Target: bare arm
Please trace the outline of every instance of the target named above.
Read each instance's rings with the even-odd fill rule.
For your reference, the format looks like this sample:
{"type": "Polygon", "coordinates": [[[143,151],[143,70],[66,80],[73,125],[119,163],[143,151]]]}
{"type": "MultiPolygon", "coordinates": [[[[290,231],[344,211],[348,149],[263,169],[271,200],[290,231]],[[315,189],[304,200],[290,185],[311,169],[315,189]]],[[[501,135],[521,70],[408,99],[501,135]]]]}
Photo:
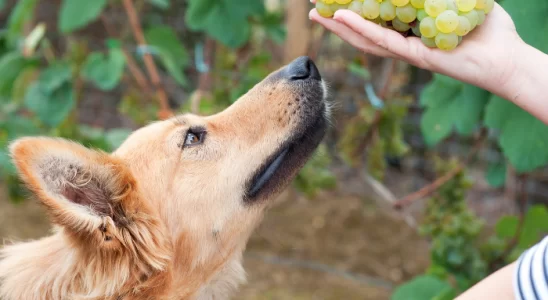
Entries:
{"type": "Polygon", "coordinates": [[[477,299],[515,300],[513,282],[513,278],[516,266],[515,262],[509,265],[508,265],[489,276],[459,296],[454,300],[479,300],[477,299]]]}
{"type": "Polygon", "coordinates": [[[500,5],[496,4],[493,10],[487,17],[486,21],[466,37],[461,45],[454,50],[449,52],[428,48],[416,37],[405,38],[398,33],[366,20],[349,10],[337,11],[332,19],[323,18],[313,9],[310,13],[310,19],[320,24],[363,52],[402,60],[418,67],[449,76],[467,83],[478,86],[513,102],[548,124],[548,65],[548,55],[524,43],[517,33],[512,19],[500,5]]]}

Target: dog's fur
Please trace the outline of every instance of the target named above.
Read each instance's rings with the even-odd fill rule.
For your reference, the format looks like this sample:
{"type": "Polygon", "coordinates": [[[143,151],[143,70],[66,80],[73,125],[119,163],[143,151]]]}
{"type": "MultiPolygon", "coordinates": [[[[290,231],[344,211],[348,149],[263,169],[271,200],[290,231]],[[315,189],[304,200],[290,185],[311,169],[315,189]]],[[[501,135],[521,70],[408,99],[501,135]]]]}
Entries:
{"type": "Polygon", "coordinates": [[[246,278],[240,261],[247,241],[270,201],[288,185],[316,148],[325,133],[328,110],[325,85],[320,79],[291,80],[287,67],[274,72],[223,112],[209,117],[185,115],[146,126],[136,131],[112,154],[88,149],[76,143],[60,139],[41,137],[25,137],[10,144],[10,152],[25,184],[45,207],[55,227],[53,235],[36,241],[5,246],[0,253],[0,298],[6,300],[68,300],[99,299],[112,300],[157,299],[227,299],[246,278]],[[249,193],[258,175],[281,149],[289,146],[289,150],[282,164],[267,183],[255,194],[249,193]],[[198,136],[204,131],[201,142],[184,145],[187,139],[194,140],[189,130],[198,136]]]}

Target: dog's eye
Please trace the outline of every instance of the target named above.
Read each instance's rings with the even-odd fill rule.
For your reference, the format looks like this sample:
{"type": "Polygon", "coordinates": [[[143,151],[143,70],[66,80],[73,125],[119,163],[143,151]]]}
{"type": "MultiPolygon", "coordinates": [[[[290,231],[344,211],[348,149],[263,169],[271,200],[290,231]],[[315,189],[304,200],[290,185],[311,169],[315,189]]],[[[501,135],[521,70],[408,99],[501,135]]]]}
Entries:
{"type": "Polygon", "coordinates": [[[196,133],[189,131],[186,136],[184,145],[186,146],[190,146],[200,144],[203,142],[204,132],[196,133]]]}

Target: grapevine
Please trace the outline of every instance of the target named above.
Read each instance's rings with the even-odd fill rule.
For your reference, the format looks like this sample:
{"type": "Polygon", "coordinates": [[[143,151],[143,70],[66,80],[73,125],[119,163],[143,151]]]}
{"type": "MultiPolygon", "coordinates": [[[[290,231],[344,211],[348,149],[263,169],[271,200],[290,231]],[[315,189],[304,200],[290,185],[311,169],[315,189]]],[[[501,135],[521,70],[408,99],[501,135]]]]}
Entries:
{"type": "Polygon", "coordinates": [[[449,51],[454,49],[460,45],[465,37],[484,22],[486,15],[490,13],[494,7],[495,0],[363,0],[319,0],[316,4],[316,10],[322,17],[331,18],[337,10],[348,9],[358,14],[363,18],[385,27],[399,32],[405,36],[415,36],[420,38],[424,45],[428,47],[449,51]]]}

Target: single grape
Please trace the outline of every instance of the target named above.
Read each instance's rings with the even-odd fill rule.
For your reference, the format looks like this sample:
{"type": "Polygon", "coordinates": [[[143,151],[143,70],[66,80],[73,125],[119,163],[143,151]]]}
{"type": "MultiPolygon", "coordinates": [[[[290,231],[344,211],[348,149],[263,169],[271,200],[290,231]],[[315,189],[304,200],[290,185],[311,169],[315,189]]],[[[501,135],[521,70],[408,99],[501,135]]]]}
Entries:
{"type": "Polygon", "coordinates": [[[409,0],[391,0],[392,4],[395,6],[399,7],[407,5],[409,2],[409,0]]]}
{"type": "Polygon", "coordinates": [[[424,9],[420,9],[418,10],[417,11],[417,18],[420,22],[421,21],[426,17],[428,17],[428,15],[424,9]]]}
{"type": "Polygon", "coordinates": [[[467,18],[470,22],[471,26],[471,30],[472,30],[477,26],[479,18],[478,14],[476,10],[472,10],[470,11],[465,13],[461,13],[461,15],[467,18]]]}
{"type": "Polygon", "coordinates": [[[457,5],[455,1],[456,0],[447,0],[447,10],[451,10],[458,14],[459,12],[458,7],[457,9],[457,5]]]}
{"type": "Polygon", "coordinates": [[[472,27],[468,18],[464,16],[458,16],[458,25],[455,30],[455,33],[459,36],[464,36],[468,34],[472,29],[472,27]]]}
{"type": "Polygon", "coordinates": [[[322,1],[326,4],[332,4],[336,2],[333,0],[324,0],[322,1]]]}
{"type": "Polygon", "coordinates": [[[334,13],[331,9],[330,5],[319,1],[316,4],[316,9],[319,15],[323,17],[328,18],[333,17],[334,13]]]}
{"type": "Polygon", "coordinates": [[[478,17],[478,21],[477,25],[482,25],[485,20],[485,16],[486,18],[485,12],[482,10],[476,10],[478,17]]]}
{"type": "Polygon", "coordinates": [[[421,36],[421,40],[425,46],[429,47],[430,48],[437,48],[434,38],[428,38],[424,36],[421,36]]]}
{"type": "Polygon", "coordinates": [[[380,14],[380,3],[375,0],[364,0],[363,4],[362,5],[362,15],[366,18],[372,20],[378,18],[380,14]]]}
{"type": "Polygon", "coordinates": [[[347,7],[347,5],[337,4],[339,3],[334,3],[330,5],[332,11],[335,12],[339,10],[346,9],[347,7]]]}
{"type": "Polygon", "coordinates": [[[353,0],[334,0],[336,3],[344,5],[349,3],[353,0]]]}
{"type": "Polygon", "coordinates": [[[435,20],[436,26],[439,31],[443,33],[448,33],[452,32],[457,28],[459,19],[458,18],[458,14],[451,10],[446,10],[437,16],[435,20]]]}
{"type": "Polygon", "coordinates": [[[442,50],[448,51],[454,49],[458,44],[458,36],[454,33],[441,33],[441,32],[436,35],[435,39],[435,43],[438,48],[442,50]]]}
{"type": "Polygon", "coordinates": [[[352,2],[351,2],[349,6],[348,5],[348,9],[363,17],[362,8],[362,2],[356,0],[352,2]]]}
{"type": "Polygon", "coordinates": [[[493,0],[486,0],[484,10],[485,13],[487,14],[491,12],[493,10],[495,1],[493,0]]]}
{"type": "Polygon", "coordinates": [[[392,19],[392,25],[394,28],[396,30],[400,32],[405,32],[409,30],[410,28],[409,24],[404,22],[397,18],[396,17],[393,21],[392,19]]]}
{"type": "Polygon", "coordinates": [[[389,1],[383,1],[380,5],[380,16],[383,20],[388,21],[395,19],[396,15],[396,7],[389,1]]]}
{"type": "Polygon", "coordinates": [[[412,5],[408,4],[407,5],[400,7],[396,7],[396,15],[401,21],[406,23],[410,23],[416,19],[417,15],[417,11],[412,5]]]}
{"type": "Polygon", "coordinates": [[[459,11],[464,12],[468,12],[474,9],[476,5],[477,1],[475,0],[456,0],[456,3],[459,11]]]}
{"type": "Polygon", "coordinates": [[[418,9],[420,9],[424,8],[424,4],[425,0],[411,0],[410,2],[412,6],[418,9]]]}
{"type": "Polygon", "coordinates": [[[420,28],[418,23],[416,23],[416,25],[411,28],[414,35],[418,37],[421,37],[422,35],[420,31],[420,28]]]}
{"type": "Polygon", "coordinates": [[[481,10],[483,10],[486,6],[487,0],[477,0],[475,8],[481,10]]]}
{"type": "Polygon", "coordinates": [[[438,34],[438,30],[437,30],[434,18],[430,17],[425,17],[420,23],[420,31],[422,35],[428,38],[432,38],[436,36],[438,34]]]}
{"type": "Polygon", "coordinates": [[[424,4],[425,11],[426,11],[428,15],[432,17],[436,17],[441,13],[447,9],[447,0],[426,0],[424,4]]]}

